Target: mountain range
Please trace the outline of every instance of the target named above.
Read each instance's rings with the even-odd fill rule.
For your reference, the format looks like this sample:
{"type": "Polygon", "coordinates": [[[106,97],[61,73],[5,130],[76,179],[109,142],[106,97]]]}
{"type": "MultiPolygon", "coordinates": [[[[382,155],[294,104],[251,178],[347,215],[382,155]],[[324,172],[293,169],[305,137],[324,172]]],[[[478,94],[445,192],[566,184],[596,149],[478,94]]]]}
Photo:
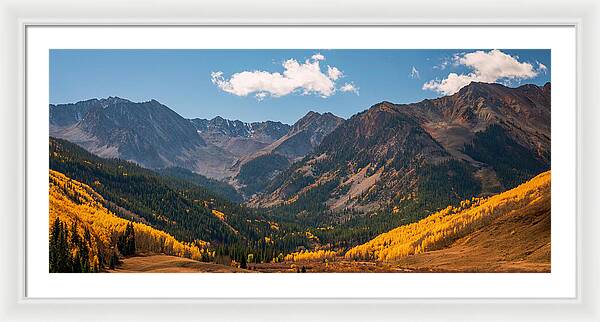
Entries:
{"type": "Polygon", "coordinates": [[[238,157],[241,157],[252,154],[266,147],[288,133],[290,125],[271,121],[247,123],[237,120],[228,120],[218,116],[212,119],[204,119],[196,118],[190,120],[200,136],[207,142],[213,144],[238,157]]]}
{"type": "Polygon", "coordinates": [[[247,196],[251,196],[258,192],[261,192],[275,177],[286,169],[293,163],[298,161],[311,152],[320,145],[323,139],[343,122],[343,119],[330,113],[319,113],[311,111],[293,125],[286,134],[267,146],[239,160],[236,165],[237,175],[233,184],[238,187],[247,196]]]}
{"type": "Polygon", "coordinates": [[[50,135],[70,141],[101,157],[125,159],[151,169],[180,168],[230,184],[254,207],[288,207],[308,202],[333,212],[351,211],[370,212],[380,209],[397,209],[417,203],[432,211],[439,207],[474,196],[490,195],[516,186],[550,167],[550,82],[543,86],[529,85],[511,88],[498,84],[472,82],[453,95],[411,104],[378,103],[346,120],[329,113],[310,112],[292,125],[271,121],[248,123],[216,117],[212,119],[186,119],[155,100],[139,103],[116,97],[89,100],[71,104],[50,105],[50,135]]]}
{"type": "Polygon", "coordinates": [[[235,162],[235,157],[226,151],[208,143],[199,135],[192,123],[165,106],[154,100],[138,103],[115,97],[104,99],[94,99],[74,104],[50,105],[50,135],[76,143],[96,155],[107,158],[118,158],[134,162],[149,168],[162,168],[176,166],[186,168],[210,177],[219,178],[226,176],[228,167],[235,162]]]}
{"type": "Polygon", "coordinates": [[[550,243],[551,85],[525,85],[513,88],[497,84],[472,82],[453,95],[407,104],[380,102],[345,120],[330,113],[309,112],[292,125],[271,121],[249,123],[217,117],[210,119],[186,119],[158,101],[136,102],[116,97],[88,100],[70,104],[50,105],[50,263],[51,271],[68,272],[109,271],[135,262],[135,255],[150,253],[136,260],[181,269],[169,256],[160,263],[158,257],[169,255],[189,258],[192,264],[205,270],[314,271],[550,271],[550,243]]]}
{"type": "Polygon", "coordinates": [[[315,150],[274,179],[262,194],[256,196],[249,202],[256,206],[288,205],[305,201],[304,196],[314,196],[331,210],[355,209],[364,212],[383,207],[395,208],[410,202],[417,202],[433,211],[437,207],[477,195],[490,195],[516,186],[550,167],[550,83],[544,86],[526,85],[516,88],[509,88],[503,85],[473,82],[454,95],[412,104],[379,103],[345,121],[326,137],[315,150]]]}

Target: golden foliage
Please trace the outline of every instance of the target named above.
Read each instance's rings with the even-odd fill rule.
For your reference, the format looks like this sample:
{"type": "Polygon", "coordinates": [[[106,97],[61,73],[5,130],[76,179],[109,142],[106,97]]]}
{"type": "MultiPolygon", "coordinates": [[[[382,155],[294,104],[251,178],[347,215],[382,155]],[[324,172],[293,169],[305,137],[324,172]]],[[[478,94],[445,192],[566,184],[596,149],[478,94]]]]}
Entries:
{"type": "Polygon", "coordinates": [[[337,256],[336,252],[328,250],[306,251],[302,250],[302,251],[289,254],[285,256],[285,261],[292,261],[297,262],[295,261],[314,260],[333,260],[337,256]]]}
{"type": "MultiPolygon", "coordinates": [[[[49,177],[49,218],[51,224],[57,217],[63,222],[67,223],[70,227],[73,223],[77,224],[78,234],[83,238],[85,228],[90,232],[93,263],[97,265],[99,256],[108,255],[108,250],[113,249],[119,236],[123,234],[129,221],[118,217],[104,206],[106,202],[103,197],[88,186],[72,179],[59,172],[50,170],[49,177]],[[104,250],[105,254],[99,254],[104,250]]],[[[206,249],[207,243],[203,241],[198,241],[194,244],[179,241],[169,234],[141,223],[134,222],[135,240],[136,252],[145,252],[160,253],[199,260],[206,249]]]]}
{"type": "Polygon", "coordinates": [[[461,202],[459,207],[448,207],[417,222],[399,227],[378,236],[366,243],[350,249],[345,255],[346,259],[390,261],[413,254],[417,254],[442,248],[447,246],[454,241],[484,226],[497,216],[519,210],[530,204],[550,202],[550,195],[551,173],[547,171],[513,189],[487,198],[475,198],[461,202]]]}
{"type": "Polygon", "coordinates": [[[223,220],[223,222],[226,218],[225,214],[223,212],[216,210],[211,210],[212,214],[221,220],[223,220]]]}
{"type": "Polygon", "coordinates": [[[318,243],[320,242],[318,237],[313,234],[311,233],[313,232],[307,231],[306,230],[305,235],[309,240],[314,241],[318,243]]]}

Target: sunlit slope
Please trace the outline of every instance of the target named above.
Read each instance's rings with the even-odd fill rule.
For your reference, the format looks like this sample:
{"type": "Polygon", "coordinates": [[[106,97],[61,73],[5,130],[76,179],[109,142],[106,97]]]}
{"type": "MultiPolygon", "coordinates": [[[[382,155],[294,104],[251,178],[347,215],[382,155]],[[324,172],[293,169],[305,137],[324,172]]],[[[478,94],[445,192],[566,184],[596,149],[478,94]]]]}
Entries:
{"type": "MultiPolygon", "coordinates": [[[[104,207],[105,199],[90,187],[75,180],[71,179],[59,172],[50,170],[49,177],[49,217],[52,234],[52,225],[57,218],[69,228],[75,223],[79,238],[89,244],[90,254],[90,267],[101,267],[105,265],[108,258],[116,248],[117,239],[124,234],[129,221],[118,217],[104,207]]],[[[169,234],[140,223],[133,223],[135,235],[135,253],[159,253],[195,259],[200,259],[205,242],[199,240],[194,244],[182,243],[169,234]]]]}
{"type": "Polygon", "coordinates": [[[484,199],[464,200],[458,208],[448,207],[415,223],[399,227],[381,235],[362,245],[350,249],[345,255],[347,259],[390,261],[401,261],[419,268],[444,268],[431,261],[442,260],[448,263],[446,269],[451,270],[453,264],[462,259],[466,262],[462,269],[470,269],[468,263],[471,262],[473,268],[487,256],[500,265],[506,262],[525,262],[533,256],[536,263],[546,263],[549,270],[550,258],[550,199],[551,175],[550,170],[513,189],[484,199]],[[453,254],[448,250],[457,247],[464,247],[463,251],[453,254]],[[425,256],[437,250],[445,256],[425,256]]]}

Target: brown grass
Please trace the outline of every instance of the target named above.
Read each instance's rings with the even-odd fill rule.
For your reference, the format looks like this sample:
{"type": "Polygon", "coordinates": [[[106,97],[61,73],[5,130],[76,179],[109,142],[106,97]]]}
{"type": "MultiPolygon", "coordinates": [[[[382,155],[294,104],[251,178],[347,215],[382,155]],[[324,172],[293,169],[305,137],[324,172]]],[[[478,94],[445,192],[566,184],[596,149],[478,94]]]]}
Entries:
{"type": "Polygon", "coordinates": [[[440,272],[551,272],[550,210],[530,207],[516,211],[495,219],[492,223],[456,241],[447,248],[405,257],[393,263],[406,270],[440,272]]]}
{"type": "Polygon", "coordinates": [[[108,272],[115,273],[199,273],[203,272],[220,273],[243,272],[249,272],[246,270],[218,264],[199,262],[191,259],[159,254],[161,255],[143,255],[125,258],[122,262],[116,269],[108,272]]]}

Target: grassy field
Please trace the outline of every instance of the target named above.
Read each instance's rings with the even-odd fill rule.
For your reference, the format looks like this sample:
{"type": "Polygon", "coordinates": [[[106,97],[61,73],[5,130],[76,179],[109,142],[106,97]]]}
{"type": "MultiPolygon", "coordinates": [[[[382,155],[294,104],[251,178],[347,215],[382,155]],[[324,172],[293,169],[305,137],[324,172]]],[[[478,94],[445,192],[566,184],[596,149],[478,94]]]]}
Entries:
{"type": "Polygon", "coordinates": [[[393,264],[403,268],[416,271],[447,272],[551,272],[550,211],[539,211],[539,209],[525,209],[522,211],[511,215],[498,218],[489,225],[458,240],[448,247],[443,249],[404,257],[393,264]]]}
{"type": "Polygon", "coordinates": [[[220,273],[243,272],[250,272],[246,270],[219,264],[201,262],[190,259],[166,255],[160,254],[155,255],[150,255],[129,257],[123,259],[121,264],[114,270],[110,270],[111,273],[190,273],[207,272],[220,273]]]}
{"type": "Polygon", "coordinates": [[[330,263],[326,263],[319,261],[308,261],[294,262],[288,261],[280,263],[265,263],[249,264],[248,269],[242,269],[235,267],[212,263],[206,263],[184,258],[160,254],[126,257],[116,269],[107,271],[111,273],[223,273],[246,273],[250,272],[263,273],[275,273],[279,272],[284,273],[294,273],[300,270],[303,266],[306,272],[400,272],[407,271],[385,263],[367,262],[357,262],[344,260],[343,257],[339,257],[337,261],[330,263]]]}

